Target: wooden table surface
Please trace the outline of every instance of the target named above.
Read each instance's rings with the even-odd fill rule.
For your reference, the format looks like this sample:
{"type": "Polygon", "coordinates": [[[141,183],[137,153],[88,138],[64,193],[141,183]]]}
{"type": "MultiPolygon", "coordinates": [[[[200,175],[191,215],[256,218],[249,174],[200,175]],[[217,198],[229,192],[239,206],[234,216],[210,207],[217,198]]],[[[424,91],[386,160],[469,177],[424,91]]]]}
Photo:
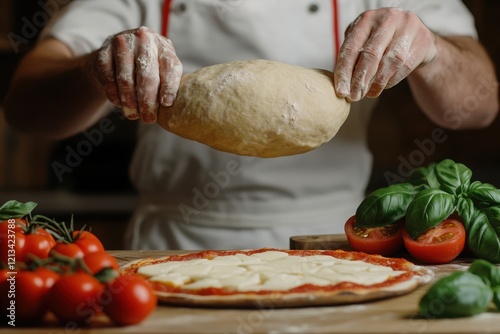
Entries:
{"type": "MultiPolygon", "coordinates": [[[[240,333],[244,334],[265,333],[415,333],[500,333],[500,312],[491,311],[474,317],[434,320],[417,318],[417,303],[428,287],[427,285],[403,296],[382,300],[350,305],[280,309],[274,309],[270,306],[260,309],[217,309],[178,307],[159,305],[151,316],[139,325],[124,327],[116,327],[104,318],[94,320],[89,328],[75,328],[49,322],[46,327],[22,328],[0,328],[0,333],[103,333],[240,333]]],[[[330,236],[296,237],[291,238],[291,249],[304,247],[303,241],[307,240],[306,247],[349,249],[343,235],[330,236]],[[311,245],[310,240],[316,241],[316,245],[311,245]]],[[[163,256],[173,254],[185,253],[187,251],[110,251],[122,264],[139,258],[163,256]]],[[[467,260],[459,260],[449,264],[429,267],[436,273],[436,279],[457,270],[465,270],[471,262],[467,260]]]]}

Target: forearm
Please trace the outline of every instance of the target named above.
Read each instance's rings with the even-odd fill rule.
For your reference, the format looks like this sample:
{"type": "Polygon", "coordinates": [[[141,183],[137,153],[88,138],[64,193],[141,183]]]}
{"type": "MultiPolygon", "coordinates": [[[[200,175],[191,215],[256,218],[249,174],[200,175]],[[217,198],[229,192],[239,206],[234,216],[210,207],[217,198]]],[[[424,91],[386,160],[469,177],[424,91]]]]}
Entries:
{"type": "Polygon", "coordinates": [[[436,42],[438,51],[435,59],[428,64],[421,67],[412,72],[407,78],[416,101],[426,115],[439,126],[452,129],[481,128],[489,125],[495,119],[498,109],[498,84],[493,65],[484,49],[474,39],[466,37],[451,37],[447,38],[436,36],[436,42]]]}
{"type": "Polygon", "coordinates": [[[108,103],[103,91],[92,78],[90,62],[91,55],[75,59],[71,54],[59,53],[55,56],[46,50],[42,51],[34,50],[33,54],[27,55],[20,65],[14,76],[11,86],[4,103],[7,121],[10,125],[20,131],[52,139],[59,139],[73,135],[89,127],[105,114],[108,103]]]}

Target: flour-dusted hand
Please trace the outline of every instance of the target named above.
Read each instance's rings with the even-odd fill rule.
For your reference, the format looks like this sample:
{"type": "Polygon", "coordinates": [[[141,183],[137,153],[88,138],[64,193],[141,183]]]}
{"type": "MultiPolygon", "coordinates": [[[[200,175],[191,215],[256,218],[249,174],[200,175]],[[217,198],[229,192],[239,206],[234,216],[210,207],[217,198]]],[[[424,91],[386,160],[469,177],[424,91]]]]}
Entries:
{"type": "Polygon", "coordinates": [[[382,91],[395,85],[407,76],[415,69],[432,61],[437,56],[437,49],[434,35],[423,23],[416,14],[396,8],[384,8],[364,12],[347,28],[345,35],[345,41],[341,47],[335,71],[335,87],[339,96],[344,97],[351,101],[357,101],[366,96],[371,97],[377,97],[382,91]]]}
{"type": "Polygon", "coordinates": [[[122,108],[124,115],[129,119],[140,119],[146,123],[154,123],[157,118],[158,109],[160,105],[167,107],[172,105],[176,97],[182,75],[183,67],[170,40],[165,37],[146,27],[139,28],[122,32],[108,38],[96,54],[95,63],[95,72],[98,80],[104,89],[108,99],[116,106],[122,108]]]}

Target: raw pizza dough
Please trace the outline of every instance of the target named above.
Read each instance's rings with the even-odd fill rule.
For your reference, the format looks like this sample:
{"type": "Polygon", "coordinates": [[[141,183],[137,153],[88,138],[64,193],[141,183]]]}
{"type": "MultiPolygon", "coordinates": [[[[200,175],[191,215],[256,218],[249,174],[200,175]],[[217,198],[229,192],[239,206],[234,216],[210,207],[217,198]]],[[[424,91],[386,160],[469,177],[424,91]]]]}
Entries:
{"type": "Polygon", "coordinates": [[[337,97],[334,90],[332,73],[324,70],[312,69],[266,60],[255,60],[225,63],[202,68],[183,77],[176,101],[172,107],[159,110],[158,124],[167,130],[182,137],[200,142],[218,150],[236,154],[261,157],[277,157],[303,153],[314,149],[333,138],[349,114],[350,105],[346,100],[337,97]]]}

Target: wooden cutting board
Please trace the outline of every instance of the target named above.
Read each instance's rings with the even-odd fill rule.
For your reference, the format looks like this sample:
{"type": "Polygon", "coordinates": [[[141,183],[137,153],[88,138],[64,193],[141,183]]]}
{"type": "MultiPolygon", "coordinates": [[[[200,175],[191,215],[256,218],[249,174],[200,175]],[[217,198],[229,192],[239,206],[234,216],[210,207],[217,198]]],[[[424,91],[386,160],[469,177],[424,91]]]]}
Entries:
{"type": "Polygon", "coordinates": [[[310,235],[294,236],[290,237],[290,249],[303,250],[314,250],[312,249],[325,250],[339,249],[346,250],[352,250],[352,248],[347,241],[344,234],[326,234],[324,235],[310,235]]]}

